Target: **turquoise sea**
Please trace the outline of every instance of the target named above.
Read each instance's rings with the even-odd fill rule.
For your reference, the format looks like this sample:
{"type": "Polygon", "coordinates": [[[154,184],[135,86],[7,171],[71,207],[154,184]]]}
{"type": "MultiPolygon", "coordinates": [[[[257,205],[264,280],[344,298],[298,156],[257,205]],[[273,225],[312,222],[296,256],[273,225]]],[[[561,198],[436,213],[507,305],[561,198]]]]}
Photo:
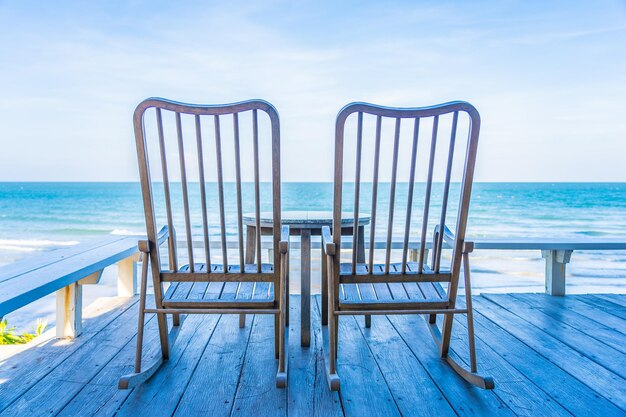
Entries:
{"type": "MultiPolygon", "coordinates": [[[[0,183],[0,264],[6,264],[48,250],[74,244],[95,237],[112,234],[142,234],[144,229],[140,187],[138,183],[76,183],[0,183]]],[[[476,183],[473,190],[468,231],[469,237],[621,237],[626,239],[626,183],[476,183]]],[[[477,286],[504,291],[509,287],[523,287],[524,282],[542,283],[543,266],[539,252],[482,252],[475,253],[473,266],[479,274],[477,286]],[[497,277],[503,274],[508,275],[507,281],[497,277]]],[[[579,277],[582,289],[598,284],[598,288],[621,292],[626,286],[626,252],[575,252],[567,271],[574,284],[579,277]]],[[[282,210],[332,210],[332,183],[284,183],[282,191],[282,210]]],[[[236,236],[234,184],[226,184],[226,197],[228,233],[236,236]]],[[[388,184],[382,184],[380,191],[378,228],[385,228],[388,212],[388,184]]],[[[244,184],[244,211],[253,211],[252,184],[244,184]]],[[[362,191],[361,212],[369,212],[371,190],[366,185],[362,191]]],[[[398,184],[396,208],[406,205],[406,184],[398,184]]],[[[394,225],[394,234],[400,237],[405,225],[401,215],[394,225]]],[[[346,189],[344,207],[351,211],[352,189],[346,189]]],[[[193,204],[196,231],[200,233],[199,209],[193,204]]],[[[210,217],[213,232],[218,232],[217,213],[210,217]]],[[[270,184],[262,184],[262,195],[271,196],[270,184]]],[[[198,194],[197,185],[190,184],[191,199],[198,194]]],[[[175,204],[181,204],[180,192],[177,188],[174,192],[175,204]]],[[[417,185],[416,201],[424,196],[417,185]]],[[[442,193],[435,185],[433,199],[442,193]]],[[[209,209],[215,206],[215,199],[209,198],[209,209]]],[[[207,194],[215,196],[213,184],[207,194]]],[[[453,220],[456,214],[451,210],[448,216],[453,220]]],[[[414,213],[416,219],[422,215],[414,213]]]]}

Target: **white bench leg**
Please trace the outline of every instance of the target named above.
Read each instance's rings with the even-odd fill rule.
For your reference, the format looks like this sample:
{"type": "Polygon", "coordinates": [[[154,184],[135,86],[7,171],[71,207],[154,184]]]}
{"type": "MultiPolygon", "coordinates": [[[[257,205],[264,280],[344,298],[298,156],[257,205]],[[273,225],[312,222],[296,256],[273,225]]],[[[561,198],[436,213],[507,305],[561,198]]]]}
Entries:
{"type": "Polygon", "coordinates": [[[561,296],[565,295],[565,277],[566,269],[565,265],[569,263],[573,250],[542,250],[542,256],[545,260],[545,288],[547,294],[555,296],[561,296]]]}
{"type": "Polygon", "coordinates": [[[56,291],[57,300],[56,323],[56,334],[58,338],[72,338],[76,337],[82,333],[82,286],[75,283],[56,291]]]}
{"type": "Polygon", "coordinates": [[[138,256],[134,255],[118,262],[118,280],[117,284],[118,292],[118,296],[123,297],[131,297],[137,294],[137,266],[138,256]]]}

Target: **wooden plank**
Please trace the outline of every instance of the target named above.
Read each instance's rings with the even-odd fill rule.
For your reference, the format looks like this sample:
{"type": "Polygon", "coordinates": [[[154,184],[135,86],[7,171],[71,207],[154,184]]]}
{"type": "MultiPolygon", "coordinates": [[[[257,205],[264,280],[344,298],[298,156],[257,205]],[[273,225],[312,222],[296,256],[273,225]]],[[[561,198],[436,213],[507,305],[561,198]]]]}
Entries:
{"type": "Polygon", "coordinates": [[[623,378],[608,370],[591,359],[540,329],[530,324],[522,318],[494,303],[483,296],[474,297],[474,306],[478,312],[510,333],[525,344],[574,377],[626,412],[626,384],[623,378]]]}
{"type": "Polygon", "coordinates": [[[164,363],[157,373],[139,388],[134,390],[118,411],[117,416],[144,416],[149,417],[173,414],[202,355],[213,334],[220,316],[216,315],[190,315],[182,325],[175,345],[170,353],[170,359],[164,363]]]}
{"type": "MultiPolygon", "coordinates": [[[[177,407],[174,416],[192,416],[197,415],[216,416],[229,416],[232,410],[236,390],[250,335],[251,325],[243,329],[238,327],[236,317],[232,315],[221,315],[210,342],[205,349],[177,407]]],[[[251,316],[252,320],[256,316],[251,316]]]]}
{"type": "Polygon", "coordinates": [[[560,320],[556,320],[539,310],[531,307],[525,303],[518,302],[510,295],[499,295],[485,294],[484,297],[510,311],[564,343],[573,349],[588,357],[597,363],[603,366],[617,375],[623,375],[626,368],[626,356],[622,353],[580,331],[577,327],[573,327],[560,320]]]}
{"type": "MultiPolygon", "coordinates": [[[[505,358],[507,362],[553,398],[558,403],[575,415],[584,415],[602,417],[609,415],[618,415],[622,412],[613,404],[598,394],[592,389],[563,370],[501,327],[489,320],[481,314],[474,314],[477,337],[505,358]]],[[[482,356],[479,365],[479,369],[491,369],[491,358],[482,356]]],[[[496,392],[499,393],[501,385],[508,383],[496,377],[496,392]]],[[[536,294],[551,298],[555,298],[540,294],[536,294]]]]}
{"type": "Polygon", "coordinates": [[[425,321],[421,316],[386,316],[396,330],[435,383],[440,389],[450,404],[459,415],[466,416],[497,416],[514,416],[511,410],[491,391],[486,391],[470,385],[466,382],[444,361],[439,356],[437,347],[433,340],[425,321]]]}
{"type": "Polygon", "coordinates": [[[623,318],[626,313],[623,303],[618,302],[616,299],[611,299],[606,297],[606,295],[597,294],[593,294],[582,297],[585,301],[591,304],[597,304],[601,306],[605,311],[608,311],[623,318]]]}
{"type": "MultiPolygon", "coordinates": [[[[600,322],[595,321],[576,311],[565,309],[552,301],[556,297],[552,297],[542,294],[512,294],[512,297],[533,307],[540,310],[545,314],[586,334],[590,337],[615,349],[626,354],[626,335],[620,331],[606,326],[600,322]]],[[[624,321],[622,329],[626,329],[626,321],[624,321]]]]}
{"type": "Polygon", "coordinates": [[[109,325],[99,332],[97,337],[92,338],[43,378],[39,379],[31,388],[22,395],[0,414],[13,416],[27,413],[31,415],[48,415],[57,413],[117,354],[135,335],[137,323],[138,305],[135,304],[119,316],[114,323],[109,325]]]}
{"type": "Polygon", "coordinates": [[[339,333],[337,367],[337,372],[341,380],[341,398],[345,414],[352,416],[368,415],[375,409],[377,416],[397,416],[401,415],[392,395],[387,386],[384,376],[379,368],[362,335],[355,317],[347,316],[339,318],[339,333]]]}
{"type": "Polygon", "coordinates": [[[255,315],[246,355],[241,371],[241,375],[235,396],[231,416],[251,416],[270,415],[285,416],[287,408],[286,399],[286,389],[276,389],[276,374],[278,363],[274,355],[274,318],[269,315],[255,315]]]}
{"type": "Polygon", "coordinates": [[[321,298],[317,294],[312,301],[312,323],[310,348],[304,349],[297,345],[300,340],[297,336],[300,330],[298,325],[299,303],[298,296],[291,296],[291,317],[296,317],[290,324],[290,339],[289,378],[287,395],[288,417],[311,416],[335,417],[344,416],[338,391],[329,391],[325,376],[325,367],[322,348],[323,344],[320,323],[321,318],[319,304],[321,298]]]}
{"type": "Polygon", "coordinates": [[[482,238],[474,241],[475,245],[475,249],[494,250],[622,250],[626,249],[626,239],[622,238],[586,238],[582,239],[578,238],[503,238],[486,239],[482,238]]]}
{"type": "Polygon", "coordinates": [[[40,268],[48,266],[58,262],[64,261],[70,258],[105,246],[123,240],[127,240],[129,247],[137,246],[137,239],[134,239],[134,244],[130,242],[126,236],[115,235],[102,238],[91,240],[66,248],[58,249],[43,253],[0,267],[0,283],[9,280],[14,279],[24,274],[32,272],[40,268]]]}
{"type": "Polygon", "coordinates": [[[51,372],[60,366],[82,346],[87,343],[123,313],[137,303],[137,298],[123,300],[117,299],[104,305],[87,307],[84,313],[84,331],[80,338],[71,340],[63,340],[51,339],[7,358],[3,358],[0,368],[0,381],[6,381],[0,384],[0,411],[4,410],[20,396],[51,372]]]}
{"type": "Polygon", "coordinates": [[[0,286],[0,317],[8,313],[71,284],[122,259],[126,258],[137,252],[137,240],[128,238],[107,244],[93,251],[85,252],[69,258],[63,262],[58,262],[35,270],[27,274],[20,275],[18,279],[3,282],[0,286]],[[135,243],[130,245],[131,240],[135,243]]]}
{"type": "Polygon", "coordinates": [[[593,306],[572,295],[564,297],[551,297],[551,303],[557,305],[561,308],[576,312],[583,315],[594,322],[599,323],[605,326],[623,333],[624,329],[626,329],[626,319],[611,314],[599,307],[593,306]]]}
{"type": "MultiPolygon", "coordinates": [[[[300,301],[296,295],[291,297],[289,316],[290,316],[289,331],[290,336],[289,341],[289,371],[287,397],[287,415],[291,417],[296,416],[308,416],[312,415],[315,407],[314,385],[315,381],[316,355],[321,351],[317,345],[315,334],[316,329],[315,320],[311,337],[310,347],[305,349],[300,347],[299,344],[301,328],[297,323],[301,323],[300,316],[300,310],[298,307],[300,301]]],[[[313,301],[312,316],[317,309],[314,299],[313,301]]],[[[330,392],[326,386],[324,386],[325,390],[330,392]]]]}
{"type": "MultiPolygon", "coordinates": [[[[547,393],[543,391],[527,377],[506,361],[506,354],[509,349],[497,350],[492,348],[479,337],[475,342],[477,360],[480,364],[479,372],[493,377],[497,384],[494,392],[517,416],[535,416],[539,415],[562,416],[571,414],[559,404],[547,393]]],[[[455,316],[455,326],[453,333],[454,340],[453,347],[457,355],[456,359],[460,364],[464,363],[469,369],[469,352],[467,322],[465,317],[455,316]]]]}
{"type": "MultiPolygon", "coordinates": [[[[388,320],[384,317],[380,317],[375,323],[374,327],[370,329],[362,325],[360,330],[385,379],[387,385],[402,416],[457,416],[455,412],[428,373],[388,320]]],[[[367,380],[361,381],[349,381],[349,383],[366,384],[367,380]]]]}
{"type": "Polygon", "coordinates": [[[617,306],[612,302],[602,298],[591,295],[586,295],[582,296],[570,296],[574,298],[604,312],[609,314],[626,320],[626,310],[617,306]]]}
{"type": "Polygon", "coordinates": [[[622,307],[626,307],[626,296],[622,294],[595,294],[592,296],[599,298],[604,299],[622,307]]]}
{"type": "MultiPolygon", "coordinates": [[[[135,348],[137,339],[135,335],[127,345],[107,364],[100,371],[95,377],[84,386],[81,390],[56,416],[111,416],[115,413],[130,394],[131,390],[118,390],[118,383],[120,376],[134,372],[135,348]]],[[[158,342],[158,335],[157,322],[152,314],[146,317],[145,334],[143,357],[143,364],[149,364],[156,360],[161,354],[158,342]]]]}

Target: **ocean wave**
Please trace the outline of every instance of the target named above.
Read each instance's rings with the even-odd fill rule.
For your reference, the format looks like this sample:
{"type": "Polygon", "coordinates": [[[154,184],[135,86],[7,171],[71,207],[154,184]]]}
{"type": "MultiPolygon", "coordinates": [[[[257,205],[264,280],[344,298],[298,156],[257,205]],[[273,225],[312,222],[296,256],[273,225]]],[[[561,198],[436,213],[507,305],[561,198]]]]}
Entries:
{"type": "Polygon", "coordinates": [[[0,239],[0,250],[4,251],[21,252],[33,252],[51,248],[71,246],[78,244],[80,241],[63,241],[43,239],[0,239]]]}
{"type": "Polygon", "coordinates": [[[125,229],[115,229],[109,234],[114,235],[124,235],[141,236],[146,234],[142,232],[132,231],[125,229]]]}

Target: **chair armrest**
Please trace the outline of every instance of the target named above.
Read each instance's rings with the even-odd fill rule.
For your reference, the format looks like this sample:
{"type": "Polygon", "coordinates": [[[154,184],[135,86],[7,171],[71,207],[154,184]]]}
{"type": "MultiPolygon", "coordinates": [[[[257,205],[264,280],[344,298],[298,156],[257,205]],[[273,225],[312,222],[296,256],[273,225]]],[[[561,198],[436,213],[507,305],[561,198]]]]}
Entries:
{"type": "MultiPolygon", "coordinates": [[[[163,226],[160,230],[157,235],[157,245],[160,246],[163,242],[167,240],[169,236],[169,231],[167,226],[163,226]]],[[[150,253],[149,243],[147,239],[143,239],[138,241],[138,248],[140,252],[146,253],[150,253]]]]}
{"type": "Polygon", "coordinates": [[[290,234],[289,227],[288,225],[285,225],[281,226],[281,239],[279,243],[279,250],[281,254],[287,254],[289,249],[290,239],[290,234]]]}
{"type": "Polygon", "coordinates": [[[333,241],[329,226],[323,226],[322,229],[322,243],[325,253],[328,255],[334,256],[336,252],[336,246],[334,242],[333,241]]]}
{"type": "MultiPolygon", "coordinates": [[[[453,233],[448,227],[444,225],[444,230],[442,236],[445,243],[449,246],[453,248],[456,244],[456,238],[453,233]]],[[[468,241],[463,241],[462,253],[469,253],[473,252],[474,246],[474,242],[468,241]]],[[[438,233],[440,229],[439,224],[435,228],[435,233],[438,233]]]]}

